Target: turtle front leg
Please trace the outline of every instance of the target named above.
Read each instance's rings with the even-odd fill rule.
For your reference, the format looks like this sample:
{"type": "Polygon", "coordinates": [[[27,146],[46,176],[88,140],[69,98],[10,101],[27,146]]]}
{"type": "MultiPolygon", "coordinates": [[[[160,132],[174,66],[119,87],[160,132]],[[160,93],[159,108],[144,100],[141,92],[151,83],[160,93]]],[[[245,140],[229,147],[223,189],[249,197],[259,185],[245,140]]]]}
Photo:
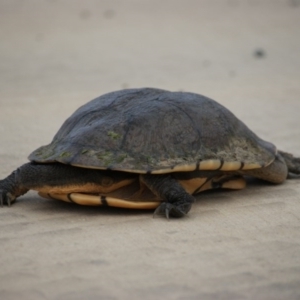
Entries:
{"type": "Polygon", "coordinates": [[[21,169],[27,169],[27,163],[16,170],[12,172],[9,176],[2,180],[0,180],[0,204],[2,208],[5,203],[6,203],[9,207],[14,200],[18,197],[26,193],[28,190],[26,187],[22,186],[19,180],[20,178],[19,174],[21,169]]]}
{"type": "Polygon", "coordinates": [[[173,178],[169,175],[150,175],[141,175],[140,179],[156,196],[165,201],[155,210],[154,215],[159,214],[164,214],[169,220],[169,217],[177,217],[177,218],[185,216],[190,210],[193,202],[195,202],[195,198],[191,195],[187,193],[181,185],[173,178]]]}

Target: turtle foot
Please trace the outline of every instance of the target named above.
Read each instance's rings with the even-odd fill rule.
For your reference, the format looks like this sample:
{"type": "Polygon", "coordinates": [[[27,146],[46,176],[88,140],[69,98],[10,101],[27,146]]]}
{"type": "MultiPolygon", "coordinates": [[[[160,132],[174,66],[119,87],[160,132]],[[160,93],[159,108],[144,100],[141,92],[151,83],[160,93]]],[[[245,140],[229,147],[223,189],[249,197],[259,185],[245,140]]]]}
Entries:
{"type": "Polygon", "coordinates": [[[12,203],[15,199],[11,193],[5,191],[0,189],[0,206],[3,207],[4,205],[11,206],[12,203]]]}
{"type": "Polygon", "coordinates": [[[158,206],[154,212],[154,217],[157,215],[165,215],[167,219],[171,218],[169,217],[180,218],[186,215],[189,211],[191,209],[192,203],[182,202],[171,203],[167,202],[164,202],[158,206]]]}

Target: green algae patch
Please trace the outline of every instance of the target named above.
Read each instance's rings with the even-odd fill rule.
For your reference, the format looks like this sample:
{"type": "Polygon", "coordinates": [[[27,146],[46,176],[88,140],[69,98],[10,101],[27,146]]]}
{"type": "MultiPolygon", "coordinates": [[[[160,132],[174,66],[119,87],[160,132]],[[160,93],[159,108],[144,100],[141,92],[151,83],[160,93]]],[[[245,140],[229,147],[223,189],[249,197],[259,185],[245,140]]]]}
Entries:
{"type": "Polygon", "coordinates": [[[127,158],[127,154],[122,154],[117,157],[116,158],[116,163],[121,163],[127,158]]]}
{"type": "Polygon", "coordinates": [[[114,164],[114,156],[112,152],[108,151],[103,151],[105,152],[100,152],[96,155],[99,160],[101,161],[102,165],[106,167],[112,164],[113,162],[114,164]]]}
{"type": "Polygon", "coordinates": [[[65,151],[63,152],[59,155],[59,156],[63,158],[66,158],[71,156],[73,154],[69,153],[71,152],[65,151]]]}
{"type": "Polygon", "coordinates": [[[53,147],[46,146],[42,146],[33,153],[34,156],[40,158],[38,159],[46,160],[54,155],[55,153],[54,149],[51,148],[53,147]]]}
{"type": "Polygon", "coordinates": [[[153,164],[154,162],[154,160],[151,156],[147,155],[146,157],[145,155],[145,162],[148,164],[153,164]]]}
{"type": "Polygon", "coordinates": [[[127,154],[125,153],[117,155],[115,153],[108,151],[104,151],[102,152],[98,152],[96,155],[102,166],[107,167],[112,166],[116,164],[119,164],[123,162],[128,158],[127,154]]]}
{"type": "Polygon", "coordinates": [[[90,150],[84,149],[81,151],[81,154],[87,154],[89,151],[90,150]]]}
{"type": "Polygon", "coordinates": [[[121,135],[113,131],[108,131],[107,134],[108,136],[115,140],[122,138],[121,137],[121,135]]]}

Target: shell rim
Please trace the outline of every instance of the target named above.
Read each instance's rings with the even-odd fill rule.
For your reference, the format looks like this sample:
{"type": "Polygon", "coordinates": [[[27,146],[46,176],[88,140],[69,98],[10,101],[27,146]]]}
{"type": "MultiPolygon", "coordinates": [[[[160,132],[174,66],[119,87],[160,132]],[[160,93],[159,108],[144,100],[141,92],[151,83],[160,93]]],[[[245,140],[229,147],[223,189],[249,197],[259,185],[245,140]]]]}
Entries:
{"type": "MultiPolygon", "coordinates": [[[[88,169],[94,169],[105,170],[118,171],[131,173],[144,174],[164,174],[178,172],[186,172],[199,171],[197,170],[204,171],[232,171],[247,170],[258,169],[266,167],[272,163],[275,159],[275,155],[273,160],[269,162],[264,164],[254,163],[246,163],[239,161],[225,162],[221,160],[206,160],[193,164],[181,165],[177,165],[171,168],[157,169],[140,170],[136,169],[116,168],[112,166],[104,167],[99,167],[83,165],[75,164],[69,164],[75,167],[83,168],[88,169]]],[[[65,164],[66,163],[58,161],[56,162],[65,164]]]]}

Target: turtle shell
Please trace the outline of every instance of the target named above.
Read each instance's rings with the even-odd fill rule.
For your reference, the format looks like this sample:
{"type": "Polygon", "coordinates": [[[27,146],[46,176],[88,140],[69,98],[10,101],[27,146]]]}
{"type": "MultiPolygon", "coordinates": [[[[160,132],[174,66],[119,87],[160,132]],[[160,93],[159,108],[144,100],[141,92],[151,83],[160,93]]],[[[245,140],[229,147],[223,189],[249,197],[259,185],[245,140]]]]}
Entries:
{"type": "Polygon", "coordinates": [[[183,92],[172,92],[164,90],[149,88],[122,90],[106,94],[91,101],[81,107],[65,121],[49,145],[43,146],[34,151],[28,158],[33,162],[44,163],[59,162],[85,168],[106,169],[140,173],[151,173],[155,174],[197,170],[231,170],[260,168],[269,164],[275,159],[276,149],[274,145],[261,139],[227,109],[215,101],[198,94],[183,92]]]}

